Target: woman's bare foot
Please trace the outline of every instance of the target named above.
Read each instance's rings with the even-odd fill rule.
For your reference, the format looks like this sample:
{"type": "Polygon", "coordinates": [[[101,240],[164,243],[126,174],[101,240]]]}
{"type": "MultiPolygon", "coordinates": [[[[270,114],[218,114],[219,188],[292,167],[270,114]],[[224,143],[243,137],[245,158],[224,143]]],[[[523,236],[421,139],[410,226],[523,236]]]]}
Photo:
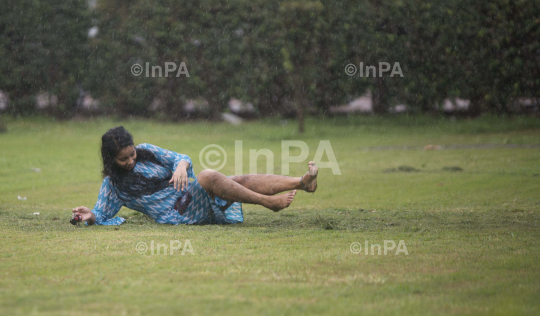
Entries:
{"type": "Polygon", "coordinates": [[[316,190],[317,186],[317,180],[316,180],[318,172],[318,168],[314,162],[310,161],[308,165],[308,171],[301,179],[301,181],[302,189],[306,191],[307,192],[313,192],[316,190]]]}
{"type": "Polygon", "coordinates": [[[268,195],[269,202],[264,206],[268,208],[276,212],[277,212],[289,206],[292,202],[296,193],[296,189],[287,193],[279,195],[269,196],[268,195]]]}

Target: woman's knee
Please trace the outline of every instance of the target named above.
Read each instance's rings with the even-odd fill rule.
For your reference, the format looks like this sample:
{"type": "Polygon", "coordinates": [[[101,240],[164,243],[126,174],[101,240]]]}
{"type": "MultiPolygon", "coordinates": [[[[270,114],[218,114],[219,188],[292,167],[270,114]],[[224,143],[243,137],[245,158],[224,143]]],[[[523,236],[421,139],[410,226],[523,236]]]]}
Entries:
{"type": "Polygon", "coordinates": [[[212,185],[215,181],[216,175],[218,172],[215,171],[210,169],[205,169],[198,174],[197,179],[202,188],[207,192],[211,199],[214,199],[214,195],[212,185]]]}
{"type": "Polygon", "coordinates": [[[214,182],[216,175],[219,172],[209,169],[204,169],[199,173],[197,177],[198,181],[204,189],[210,188],[209,185],[213,182],[214,182]]]}

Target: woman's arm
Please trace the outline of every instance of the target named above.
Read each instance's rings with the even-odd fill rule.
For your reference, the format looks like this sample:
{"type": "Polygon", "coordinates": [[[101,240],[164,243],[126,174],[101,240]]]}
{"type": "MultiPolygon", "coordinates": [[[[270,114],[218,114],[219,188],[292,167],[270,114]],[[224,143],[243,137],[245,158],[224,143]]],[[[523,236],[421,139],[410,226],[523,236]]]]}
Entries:
{"type": "Polygon", "coordinates": [[[191,177],[195,177],[190,173],[193,173],[192,166],[193,168],[192,162],[189,156],[158,147],[154,145],[146,143],[143,143],[136,146],[138,148],[146,149],[152,152],[159,161],[168,169],[172,172],[176,171],[178,168],[178,164],[183,161],[189,163],[188,175],[191,177]]]}
{"type": "Polygon", "coordinates": [[[170,183],[174,183],[174,187],[179,190],[187,188],[188,182],[188,178],[195,178],[192,162],[189,156],[171,151],[148,143],[142,143],[137,146],[137,148],[147,149],[152,152],[161,163],[168,169],[173,172],[173,176],[169,182],[170,183]]]}
{"type": "Polygon", "coordinates": [[[75,208],[71,211],[82,216],[82,220],[87,222],[87,225],[119,225],[126,221],[120,217],[115,217],[116,215],[123,205],[122,201],[119,198],[116,193],[112,188],[110,182],[109,177],[107,177],[103,180],[97,201],[94,208],[91,210],[88,208],[83,206],[75,208]]]}

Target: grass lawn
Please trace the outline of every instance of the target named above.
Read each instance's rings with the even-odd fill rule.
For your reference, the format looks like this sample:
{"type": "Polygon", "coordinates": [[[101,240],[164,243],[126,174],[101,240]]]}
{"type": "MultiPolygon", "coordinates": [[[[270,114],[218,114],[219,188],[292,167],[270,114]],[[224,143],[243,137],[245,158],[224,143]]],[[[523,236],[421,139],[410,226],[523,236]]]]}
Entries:
{"type": "MultiPolygon", "coordinates": [[[[296,122],[272,119],[235,126],[203,123],[165,124],[153,121],[104,119],[61,122],[46,118],[3,118],[9,132],[0,135],[0,315],[298,315],[540,315],[540,120],[532,118],[499,119],[494,117],[457,121],[423,117],[307,119],[305,134],[298,135],[296,122]],[[100,137],[108,129],[122,124],[133,134],[136,144],[146,142],[191,156],[196,174],[202,170],[199,152],[208,144],[218,144],[227,152],[227,162],[221,172],[229,176],[235,173],[235,140],[242,140],[243,173],[249,173],[250,150],[270,149],[274,155],[274,173],[281,174],[281,140],[301,140],[310,147],[308,158],[302,163],[290,163],[290,176],[303,175],[321,140],[329,140],[342,174],[333,176],[331,169],[320,168],[316,193],[299,192],[290,207],[277,214],[258,206],[244,204],[245,223],[226,226],[173,226],[156,224],[126,207],[118,213],[128,221],[117,227],[94,226],[77,228],[68,223],[73,206],[94,206],[101,182],[99,153],[100,137]],[[384,245],[385,240],[404,244],[408,255],[395,249],[378,255],[376,246],[365,255],[365,246],[384,245]],[[171,244],[184,246],[183,250],[157,254],[157,244],[171,244]],[[155,244],[155,251],[137,252],[138,243],[155,244]],[[441,150],[423,150],[429,144],[442,146],[441,150]],[[360,253],[351,252],[351,243],[355,247],[362,246],[360,253]]],[[[265,157],[258,158],[258,173],[266,172],[265,157]]]]}

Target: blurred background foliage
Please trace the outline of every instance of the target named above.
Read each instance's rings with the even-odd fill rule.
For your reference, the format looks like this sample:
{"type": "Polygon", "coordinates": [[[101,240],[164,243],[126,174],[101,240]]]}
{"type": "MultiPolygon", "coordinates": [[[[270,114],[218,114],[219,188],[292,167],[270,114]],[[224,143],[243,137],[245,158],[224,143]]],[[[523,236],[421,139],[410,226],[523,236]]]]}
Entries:
{"type": "Polygon", "coordinates": [[[177,120],[186,116],[182,109],[188,100],[203,98],[207,101],[206,118],[217,119],[231,97],[250,102],[260,116],[281,115],[297,116],[301,123],[307,113],[328,115],[330,106],[345,104],[370,89],[373,95],[373,111],[377,114],[386,113],[391,106],[405,103],[411,112],[432,112],[446,98],[457,97],[471,101],[468,115],[476,116],[487,111],[508,112],[511,101],[517,98],[538,98],[540,82],[540,2],[535,0],[508,1],[434,0],[277,1],[269,0],[143,0],[71,1],[1,0],[0,23],[0,89],[10,100],[4,111],[16,115],[27,115],[36,112],[35,99],[38,94],[54,99],[55,107],[47,107],[45,112],[58,117],[71,117],[82,112],[80,105],[81,91],[86,91],[99,101],[102,112],[177,120]],[[344,70],[347,64],[361,64],[378,66],[380,62],[399,63],[404,76],[361,77],[347,75],[344,70]],[[133,64],[165,67],[165,62],[185,63],[189,77],[170,72],[168,77],[134,76],[130,70],[133,64]]]}

